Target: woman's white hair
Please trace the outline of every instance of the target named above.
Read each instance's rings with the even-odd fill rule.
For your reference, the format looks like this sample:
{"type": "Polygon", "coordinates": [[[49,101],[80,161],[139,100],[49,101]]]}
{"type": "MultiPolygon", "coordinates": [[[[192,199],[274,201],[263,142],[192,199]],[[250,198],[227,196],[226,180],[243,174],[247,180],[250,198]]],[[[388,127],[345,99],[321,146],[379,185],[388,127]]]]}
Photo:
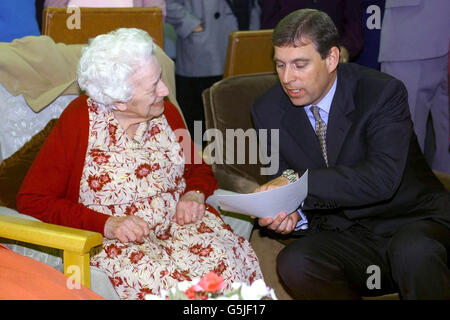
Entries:
{"type": "Polygon", "coordinates": [[[134,28],[121,28],[106,34],[97,36],[89,42],[88,46],[84,48],[78,66],[78,82],[80,87],[98,106],[104,110],[110,110],[115,109],[114,102],[128,102],[132,97],[135,88],[130,80],[130,76],[136,72],[141,66],[152,61],[152,59],[156,59],[153,53],[155,46],[151,37],[145,31],[134,28]]]}

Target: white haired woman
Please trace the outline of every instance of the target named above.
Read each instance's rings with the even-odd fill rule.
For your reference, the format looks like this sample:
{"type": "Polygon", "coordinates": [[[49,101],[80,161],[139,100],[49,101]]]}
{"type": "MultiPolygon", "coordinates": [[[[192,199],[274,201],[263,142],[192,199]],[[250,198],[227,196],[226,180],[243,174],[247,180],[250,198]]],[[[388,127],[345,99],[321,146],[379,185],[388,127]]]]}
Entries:
{"type": "Polygon", "coordinates": [[[161,79],[161,68],[153,53],[154,43],[146,32],[136,29],[119,29],[97,37],[83,51],[78,70],[78,83],[86,93],[70,103],[59,119],[29,171],[18,194],[17,203],[19,211],[47,222],[100,232],[104,235],[103,251],[91,258],[91,264],[103,269],[108,275],[122,299],[142,299],[148,293],[158,294],[160,290],[172,287],[179,281],[188,280],[213,271],[223,276],[229,289],[234,281],[249,283],[262,277],[257,258],[248,242],[235,234],[221,219],[215,210],[203,202],[218,186],[209,166],[201,160],[193,161],[196,154],[192,140],[187,133],[183,120],[177,109],[166,98],[168,89],[161,79]]]}

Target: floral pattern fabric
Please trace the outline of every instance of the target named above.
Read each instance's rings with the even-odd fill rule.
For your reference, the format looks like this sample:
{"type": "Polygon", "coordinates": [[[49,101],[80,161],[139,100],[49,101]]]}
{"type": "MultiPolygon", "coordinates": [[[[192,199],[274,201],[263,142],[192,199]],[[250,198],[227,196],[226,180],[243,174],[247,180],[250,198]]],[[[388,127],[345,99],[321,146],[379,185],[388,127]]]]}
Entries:
{"type": "Polygon", "coordinates": [[[80,202],[89,208],[113,216],[121,216],[134,215],[143,218],[150,226],[150,234],[142,244],[130,243],[124,244],[117,240],[103,239],[103,251],[91,258],[91,264],[105,271],[122,299],[143,299],[147,293],[159,294],[161,289],[167,289],[175,286],[178,282],[203,276],[210,271],[214,271],[225,279],[225,291],[230,291],[232,282],[241,282],[250,284],[262,276],[258,260],[248,241],[234,234],[229,226],[224,223],[222,219],[207,209],[204,217],[201,221],[181,226],[170,220],[175,215],[176,205],[186,186],[183,176],[184,168],[184,158],[182,149],[164,116],[159,117],[139,125],[134,138],[129,137],[116,120],[113,113],[100,111],[92,101],[88,100],[90,123],[89,143],[80,186],[80,202]]]}

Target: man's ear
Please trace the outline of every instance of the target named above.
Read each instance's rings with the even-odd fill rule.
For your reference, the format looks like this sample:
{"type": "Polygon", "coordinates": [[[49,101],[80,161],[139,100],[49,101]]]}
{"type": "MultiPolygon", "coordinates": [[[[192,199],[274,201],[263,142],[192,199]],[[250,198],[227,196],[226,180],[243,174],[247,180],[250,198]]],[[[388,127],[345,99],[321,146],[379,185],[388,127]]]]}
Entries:
{"type": "Polygon", "coordinates": [[[331,48],[327,57],[326,58],[326,62],[328,70],[329,73],[333,72],[338,67],[340,55],[339,48],[335,46],[331,48]]]}
{"type": "Polygon", "coordinates": [[[125,111],[127,108],[127,107],[126,103],[122,102],[115,102],[114,105],[116,109],[117,110],[121,111],[125,111]]]}

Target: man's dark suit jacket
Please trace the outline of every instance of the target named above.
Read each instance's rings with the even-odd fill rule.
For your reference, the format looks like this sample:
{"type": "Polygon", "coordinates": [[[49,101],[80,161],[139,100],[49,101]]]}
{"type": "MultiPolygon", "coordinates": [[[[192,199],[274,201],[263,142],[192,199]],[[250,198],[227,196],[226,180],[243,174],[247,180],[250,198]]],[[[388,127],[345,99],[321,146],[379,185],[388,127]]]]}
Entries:
{"type": "Polygon", "coordinates": [[[291,168],[301,173],[309,169],[308,194],[302,208],[310,221],[310,232],[320,229],[345,229],[354,224],[363,225],[377,234],[390,236],[401,226],[419,219],[432,219],[442,223],[450,228],[450,205],[449,194],[435,176],[425,161],[416,139],[410,118],[406,89],[400,81],[386,74],[354,64],[342,64],[338,66],[337,86],[330,110],[327,129],[327,152],[329,164],[327,168],[322,155],[319,142],[303,108],[293,105],[278,83],[257,99],[252,107],[252,115],[255,127],[259,129],[279,129],[279,147],[280,167],[276,177],[285,169],[291,168]]]}

